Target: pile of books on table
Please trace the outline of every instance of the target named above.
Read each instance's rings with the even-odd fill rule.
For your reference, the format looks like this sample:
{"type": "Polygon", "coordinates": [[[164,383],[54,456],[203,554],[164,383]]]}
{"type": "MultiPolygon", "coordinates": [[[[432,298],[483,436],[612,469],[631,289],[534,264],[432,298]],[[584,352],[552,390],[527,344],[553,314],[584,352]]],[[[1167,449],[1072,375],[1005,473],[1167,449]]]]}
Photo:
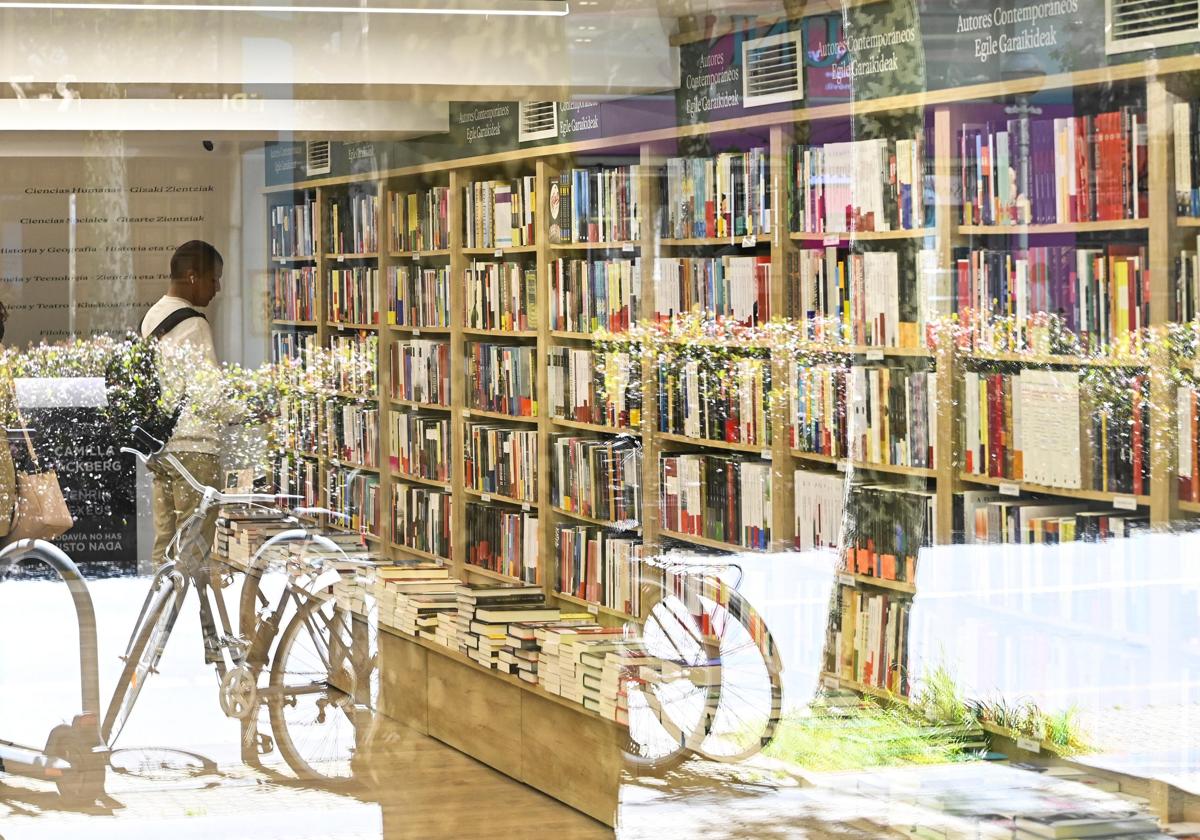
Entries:
{"type": "Polygon", "coordinates": [[[279,533],[296,527],[295,520],[278,510],[237,506],[223,508],[218,518],[213,554],[236,568],[244,570],[249,566],[251,560],[267,540],[279,533]]]}

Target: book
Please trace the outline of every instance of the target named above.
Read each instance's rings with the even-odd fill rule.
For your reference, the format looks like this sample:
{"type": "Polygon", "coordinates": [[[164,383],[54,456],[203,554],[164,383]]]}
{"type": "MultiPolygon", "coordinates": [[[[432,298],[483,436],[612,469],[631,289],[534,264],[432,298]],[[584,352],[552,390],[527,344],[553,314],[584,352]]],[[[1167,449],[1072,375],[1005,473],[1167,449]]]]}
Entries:
{"type": "Polygon", "coordinates": [[[370,474],[340,467],[328,469],[326,477],[326,496],[330,510],[342,515],[334,521],[343,529],[379,537],[382,533],[381,522],[381,507],[379,478],[377,474],[370,474]]]}
{"type": "Polygon", "coordinates": [[[642,419],[642,373],[640,360],[628,352],[616,351],[606,352],[583,348],[552,346],[547,353],[547,378],[550,417],[622,428],[639,429],[642,419]]]}
{"type": "Polygon", "coordinates": [[[565,170],[560,173],[558,184],[558,203],[554,201],[553,187],[550,198],[552,216],[557,205],[558,232],[556,236],[552,231],[550,240],[562,243],[624,243],[640,238],[640,202],[638,185],[642,170],[639,165],[624,166],[597,166],[565,170]]]}
{"type": "Polygon", "coordinates": [[[498,607],[477,607],[474,614],[478,620],[491,623],[548,620],[553,620],[559,618],[560,612],[557,608],[549,607],[514,607],[510,608],[498,607]]]}
{"type": "Polygon", "coordinates": [[[955,251],[954,309],[960,326],[959,345],[1003,352],[1027,350],[1039,353],[1087,354],[1116,351],[1140,352],[1146,343],[1145,329],[1149,326],[1150,270],[1146,246],[1134,244],[1110,244],[1103,247],[1088,247],[1048,245],[1009,250],[960,248],[955,251]]]}
{"type": "Polygon", "coordinates": [[[314,228],[316,196],[314,191],[308,190],[303,192],[301,200],[295,203],[283,203],[274,205],[269,209],[268,214],[270,257],[277,258],[314,257],[316,238],[314,228]]]}
{"type": "Polygon", "coordinates": [[[1086,838],[1130,834],[1136,832],[1157,832],[1157,823],[1153,818],[1134,814],[1116,816],[1106,813],[1099,814],[1083,813],[1058,813],[1045,816],[1016,816],[1016,828],[1036,837],[1049,838],[1086,838]]]}
{"type": "Polygon", "coordinates": [[[769,462],[732,456],[701,454],[665,454],[660,457],[660,500],[662,528],[683,534],[697,536],[736,546],[765,550],[771,541],[771,466],[769,462]]]}
{"type": "Polygon", "coordinates": [[[378,268],[367,266],[357,266],[350,268],[335,268],[328,271],[327,293],[327,319],[333,323],[362,324],[380,324],[379,273],[378,268]]]}
{"type": "Polygon", "coordinates": [[[388,192],[390,230],[389,243],[392,252],[417,252],[449,248],[449,187],[434,186],[422,192],[410,192],[392,191],[388,192]]]}
{"type": "Polygon", "coordinates": [[[551,266],[550,329],[557,331],[591,333],[602,330],[614,333],[624,331],[640,320],[642,288],[641,262],[639,258],[615,258],[592,260],[558,258],[551,266]]]}
{"type": "Polygon", "coordinates": [[[655,257],[652,269],[654,282],[653,319],[665,323],[679,315],[689,313],[704,313],[709,316],[748,326],[763,324],[772,318],[770,300],[771,278],[771,260],[769,256],[723,256],[687,258],[655,257]]]}
{"type": "Polygon", "coordinates": [[[466,347],[466,375],[467,401],[470,407],[517,417],[535,417],[537,413],[537,397],[535,388],[536,364],[535,348],[527,345],[505,345],[471,342],[466,347]]]}
{"type": "Polygon", "coordinates": [[[450,275],[448,266],[430,267],[410,263],[388,266],[385,297],[388,303],[387,324],[419,328],[448,328],[450,324],[450,275]]]}
{"type": "Polygon", "coordinates": [[[769,448],[771,440],[771,364],[769,359],[754,355],[741,355],[700,360],[690,354],[663,361],[657,366],[658,388],[658,428],[660,432],[769,448]]]}
{"type": "Polygon", "coordinates": [[[363,397],[375,397],[378,393],[378,335],[364,331],[338,333],[330,337],[331,387],[336,391],[363,397]]]}
{"type": "Polygon", "coordinates": [[[789,399],[791,447],[800,451],[870,463],[931,469],[937,464],[936,429],[936,373],[897,363],[888,366],[845,364],[806,364],[802,361],[791,361],[789,373],[790,388],[789,399]]]}
{"type": "Polygon", "coordinates": [[[800,551],[808,551],[825,548],[840,549],[845,508],[845,500],[849,479],[843,474],[796,469],[793,478],[795,518],[795,548],[800,551]]]}
{"type": "Polygon", "coordinates": [[[790,149],[786,168],[790,182],[790,224],[793,231],[811,233],[836,233],[914,229],[932,226],[934,217],[932,199],[932,164],[923,128],[917,128],[909,138],[876,138],[820,144],[797,144],[790,149]]]}
{"type": "Polygon", "coordinates": [[[641,539],[594,526],[558,524],[555,528],[556,591],[632,615],[640,615],[640,563],[644,553],[641,539]]]}
{"type": "Polygon", "coordinates": [[[466,248],[502,248],[535,244],[535,214],[536,208],[535,177],[530,175],[504,180],[474,181],[463,188],[464,239],[466,248]]]}
{"type": "Polygon", "coordinates": [[[641,442],[629,436],[599,439],[561,435],[550,438],[551,502],[556,508],[629,528],[636,527],[641,517],[642,493],[641,488],[643,459],[641,442]]]}
{"type": "Polygon", "coordinates": [[[918,250],[912,260],[901,261],[900,255],[893,251],[854,252],[843,246],[797,249],[788,255],[787,288],[788,310],[803,322],[804,338],[819,343],[914,348],[931,346],[931,327],[940,313],[940,305],[936,299],[936,253],[927,249],[918,250]],[[902,264],[911,267],[902,272],[902,264]]]}
{"type": "Polygon", "coordinates": [[[511,261],[499,262],[472,260],[464,272],[464,325],[467,329],[484,330],[527,331],[536,330],[538,322],[536,299],[537,272],[535,266],[511,261]]]}
{"type": "Polygon", "coordinates": [[[834,596],[834,607],[829,616],[825,670],[839,678],[886,690],[902,696],[908,696],[908,625],[911,602],[901,595],[888,592],[873,594],[849,586],[838,586],[834,596]]]}
{"type": "Polygon", "coordinates": [[[395,483],[393,490],[392,513],[392,539],[395,544],[440,557],[448,561],[451,555],[451,512],[452,500],[450,492],[428,487],[395,483]]]}
{"type": "Polygon", "coordinates": [[[327,235],[325,241],[330,251],[338,255],[361,254],[370,254],[378,251],[378,197],[362,185],[353,185],[344,192],[330,196],[326,205],[327,235]]]}
{"type": "Polygon", "coordinates": [[[996,111],[988,121],[963,125],[958,134],[963,225],[1047,224],[1144,218],[1148,215],[1148,163],[1145,107],[1132,105],[1096,114],[1076,114],[1056,108],[1057,114],[1010,116],[996,111]]]}
{"type": "Polygon", "coordinates": [[[450,420],[442,413],[428,413],[392,409],[389,415],[389,450],[388,463],[393,472],[435,481],[449,482],[451,474],[451,433],[450,420]]]}
{"type": "Polygon", "coordinates": [[[721,152],[711,157],[668,158],[659,181],[662,208],[660,234],[665,238],[680,239],[770,235],[772,204],[769,154],[765,147],[755,147],[744,151],[721,152]]]}
{"type": "Polygon", "coordinates": [[[439,406],[450,405],[451,355],[449,342],[423,339],[412,339],[392,343],[389,352],[390,395],[393,399],[439,406]]]}
{"type": "Polygon", "coordinates": [[[501,495],[524,502],[535,503],[537,499],[538,436],[536,431],[504,425],[468,422],[464,428],[465,486],[481,493],[501,495]]]}
{"type": "Polygon", "coordinates": [[[379,467],[379,410],[375,403],[360,403],[342,399],[331,399],[324,402],[324,427],[328,432],[326,453],[331,459],[344,461],[366,467],[379,467]]]}
{"type": "Polygon", "coordinates": [[[497,505],[468,502],[466,506],[467,536],[467,563],[524,581],[539,582],[541,578],[538,560],[538,519],[537,514],[497,505]]]}
{"type": "Polygon", "coordinates": [[[278,320],[301,321],[313,321],[317,320],[316,289],[316,269],[313,265],[287,268],[277,267],[271,271],[271,318],[278,320]]]}

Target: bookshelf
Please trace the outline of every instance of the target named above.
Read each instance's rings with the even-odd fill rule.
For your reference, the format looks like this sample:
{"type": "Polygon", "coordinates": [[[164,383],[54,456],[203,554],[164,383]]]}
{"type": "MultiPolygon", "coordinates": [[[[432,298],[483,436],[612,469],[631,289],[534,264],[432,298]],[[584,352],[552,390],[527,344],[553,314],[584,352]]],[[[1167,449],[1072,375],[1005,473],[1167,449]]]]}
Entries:
{"type": "MultiPolygon", "coordinates": [[[[1162,340],[1174,306],[1174,262],[1200,221],[1176,213],[1174,187],[1173,105],[1194,98],[1200,57],[1158,59],[1152,76],[1138,63],[840,105],[820,105],[626,137],[541,146],[268,190],[269,208],[311,205],[315,231],[326,232],[329,200],[355,194],[380,196],[375,248],[347,254],[322,238],[309,254],[273,253],[269,270],[313,267],[315,318],[272,319],[272,332],[313,333],[324,347],[340,334],[377,335],[380,417],[395,409],[449,420],[449,477],[436,480],[390,468],[390,435],[381,431],[376,464],[386,511],[397,489],[417,485],[450,492],[451,540],[447,559],[458,577],[513,578],[467,563],[467,505],[490,504],[536,516],[540,582],[562,602],[587,607],[583,599],[556,593],[553,567],[555,530],[559,525],[612,526],[551,503],[551,440],[564,435],[604,439],[630,434],[643,445],[642,508],[636,530],[648,548],[669,543],[721,551],[744,550],[720,540],[661,527],[660,456],[683,453],[739,458],[769,464],[771,539],[763,551],[785,552],[795,546],[795,470],[800,469],[931,493],[937,504],[929,540],[941,545],[955,540],[955,509],[966,493],[986,491],[1017,501],[1036,498],[1146,516],[1154,528],[1200,512],[1200,501],[1178,500],[1175,383],[1168,374],[1175,361],[1162,340]],[[770,313],[804,326],[788,296],[790,262],[804,249],[835,248],[850,254],[932,252],[932,290],[946,301],[952,297],[958,249],[1004,249],[1064,241],[1087,248],[1109,240],[1146,248],[1146,345],[1104,355],[970,346],[942,326],[931,329],[937,341],[879,345],[850,336],[845,341],[814,337],[785,346],[705,338],[690,345],[756,351],[767,361],[773,385],[785,384],[799,346],[805,356],[847,366],[892,367],[930,372],[929,397],[940,408],[927,431],[938,456],[929,467],[804,451],[792,445],[787,400],[770,401],[770,440],[752,444],[660,431],[657,364],[641,356],[641,416],[626,426],[554,415],[550,408],[551,353],[560,348],[591,349],[614,344],[620,331],[602,341],[584,325],[551,323],[556,266],[639,261],[637,293],[642,319],[652,316],[656,299],[654,260],[755,259],[770,270],[765,292],[770,313]],[[961,177],[957,148],[964,104],[1009,100],[1018,94],[1101,84],[1123,80],[1144,89],[1148,186],[1146,214],[1138,218],[1007,225],[963,223],[955,180],[961,177]],[[1007,370],[1135,371],[1146,377],[1149,435],[1147,485],[1141,493],[1056,486],[969,472],[964,466],[963,421],[959,407],[966,372],[997,364],[1007,370]],[[811,124],[905,111],[922,114],[928,158],[925,178],[930,200],[925,217],[912,228],[821,233],[793,230],[787,209],[792,180],[788,155],[811,124]],[[771,195],[770,229],[743,235],[677,237],[664,235],[660,218],[661,186],[658,175],[672,158],[704,156],[692,148],[704,140],[713,155],[737,148],[762,148],[771,195]],[[614,241],[551,241],[549,186],[575,168],[625,167],[639,213],[614,241]],[[483,424],[531,432],[537,437],[537,493],[524,499],[469,487],[464,470],[468,424],[483,424]],[[532,243],[466,247],[464,191],[479,181],[532,179],[532,243]],[[476,407],[470,401],[463,374],[471,347],[485,344],[528,348],[537,409],[522,417],[476,407]],[[463,276],[478,263],[515,264],[533,271],[536,316],[519,330],[468,326],[463,276]],[[393,347],[415,340],[447,343],[451,373],[448,401],[397,399],[389,391],[393,347]],[[391,318],[390,270],[405,266],[446,272],[444,322],[391,318]],[[327,273],[360,267],[376,269],[380,323],[328,321],[327,273]],[[445,230],[431,221],[419,240],[391,236],[399,206],[392,194],[425,196],[445,230]]],[[[838,585],[905,598],[916,592],[913,583],[847,573],[838,585]]],[[[384,547],[398,557],[428,557],[395,543],[387,532],[384,547]]],[[[320,456],[322,494],[337,461],[320,456]]],[[[841,685],[876,694],[878,687],[840,678],[841,685]]],[[[597,605],[600,617],[620,621],[619,611],[597,605]]],[[[405,200],[405,231],[415,230],[405,200]]]]}

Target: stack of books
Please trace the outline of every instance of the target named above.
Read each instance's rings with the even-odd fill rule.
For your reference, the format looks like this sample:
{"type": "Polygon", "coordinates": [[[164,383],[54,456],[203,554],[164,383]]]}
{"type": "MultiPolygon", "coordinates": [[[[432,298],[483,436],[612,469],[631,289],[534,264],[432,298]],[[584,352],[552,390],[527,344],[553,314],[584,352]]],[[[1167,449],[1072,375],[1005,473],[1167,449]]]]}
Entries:
{"type": "Polygon", "coordinates": [[[531,621],[553,621],[560,617],[559,608],[548,606],[545,601],[545,594],[541,586],[499,583],[467,584],[456,586],[457,620],[459,648],[473,660],[488,668],[497,668],[500,664],[500,653],[505,647],[510,624],[531,621]]]}
{"type": "Polygon", "coordinates": [[[272,510],[243,508],[227,509],[218,518],[214,548],[215,555],[236,567],[247,568],[251,560],[266,541],[276,534],[294,527],[296,522],[280,512],[272,510]]]}
{"type": "Polygon", "coordinates": [[[640,669],[650,663],[651,659],[636,642],[627,641],[620,650],[608,652],[605,656],[601,672],[600,687],[599,711],[602,716],[619,724],[629,726],[629,712],[628,695],[630,686],[643,683],[640,669]]]}
{"type": "Polygon", "coordinates": [[[509,625],[504,647],[500,652],[498,669],[507,673],[514,674],[524,681],[534,685],[538,683],[539,661],[541,654],[541,641],[544,631],[550,628],[566,628],[585,625],[594,626],[590,615],[586,613],[563,614],[556,620],[517,622],[509,625]]]}
{"type": "Polygon", "coordinates": [[[446,603],[450,612],[456,610],[457,604],[454,591],[459,582],[450,577],[447,567],[433,563],[406,563],[379,567],[375,572],[373,590],[378,612],[378,620],[381,625],[394,628],[410,635],[417,635],[419,628],[429,628],[428,618],[433,617],[435,628],[440,627],[435,619],[443,610],[436,608],[446,603]]]}
{"type": "Polygon", "coordinates": [[[553,625],[537,630],[537,637],[540,644],[538,664],[539,681],[543,688],[551,693],[580,702],[582,697],[579,668],[579,656],[587,647],[584,642],[611,642],[623,637],[623,630],[619,628],[605,628],[593,622],[581,624],[553,625]]]}

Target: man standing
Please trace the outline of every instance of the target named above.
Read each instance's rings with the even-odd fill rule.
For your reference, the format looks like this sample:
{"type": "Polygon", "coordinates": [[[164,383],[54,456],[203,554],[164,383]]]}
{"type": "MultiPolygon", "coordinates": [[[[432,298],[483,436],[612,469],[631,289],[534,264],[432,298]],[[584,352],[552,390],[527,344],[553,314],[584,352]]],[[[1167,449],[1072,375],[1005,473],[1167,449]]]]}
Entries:
{"type": "MultiPolygon", "coordinates": [[[[142,321],[140,332],[144,338],[155,337],[159,342],[164,388],[186,393],[186,384],[196,378],[196,365],[218,367],[212,335],[204,310],[220,289],[224,261],[217,249],[207,242],[192,240],[180,246],[171,258],[168,292],[152,306],[142,321]]],[[[201,484],[219,487],[220,466],[218,429],[214,423],[203,421],[193,399],[185,399],[183,410],[165,450],[175,455],[201,484]]],[[[152,504],[155,532],[153,555],[155,565],[164,563],[166,548],[178,529],[199,506],[200,496],[170,465],[154,463],[152,467],[152,504]]],[[[215,533],[216,510],[212,510],[202,529],[202,538],[210,547],[215,533]]]]}

